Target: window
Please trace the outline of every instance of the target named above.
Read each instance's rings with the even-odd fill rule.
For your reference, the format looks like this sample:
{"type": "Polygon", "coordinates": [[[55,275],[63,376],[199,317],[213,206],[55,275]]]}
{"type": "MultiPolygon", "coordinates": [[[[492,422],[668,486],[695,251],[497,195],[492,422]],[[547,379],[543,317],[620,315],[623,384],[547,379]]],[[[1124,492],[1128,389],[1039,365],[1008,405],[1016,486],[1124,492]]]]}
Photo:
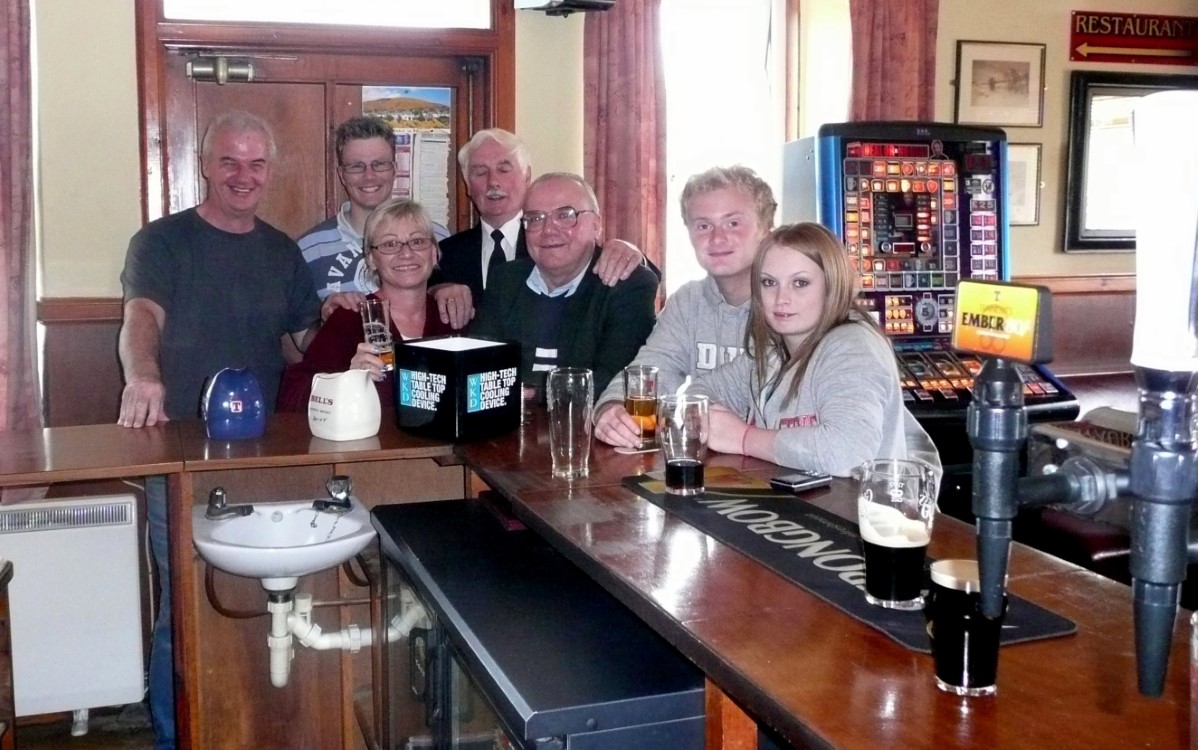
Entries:
{"type": "Polygon", "coordinates": [[[294,23],[383,27],[490,29],[491,25],[491,0],[393,0],[389,3],[372,0],[263,0],[163,0],[164,18],[175,20],[294,23]]]}
{"type": "Polygon", "coordinates": [[[663,0],[661,22],[667,116],[666,155],[668,179],[666,217],[666,290],[669,295],[685,282],[703,277],[704,273],[697,263],[678,207],[681,191],[690,176],[711,167],[739,164],[752,168],[770,184],[780,202],[784,112],[782,3],[777,0],[663,0]]]}

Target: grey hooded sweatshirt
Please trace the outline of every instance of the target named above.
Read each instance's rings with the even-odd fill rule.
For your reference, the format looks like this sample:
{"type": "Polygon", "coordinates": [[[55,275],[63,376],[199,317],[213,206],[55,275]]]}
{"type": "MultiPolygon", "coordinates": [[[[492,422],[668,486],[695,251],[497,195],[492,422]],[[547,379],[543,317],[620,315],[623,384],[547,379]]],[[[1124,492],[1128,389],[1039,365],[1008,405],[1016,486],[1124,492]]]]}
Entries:
{"type": "MultiPolygon", "coordinates": [[[[784,466],[822,471],[838,476],[849,476],[853,468],[868,460],[878,458],[917,458],[929,464],[940,479],[941,465],[936,448],[925,431],[904,406],[894,351],[881,333],[861,324],[851,323],[833,328],[817,345],[793,401],[783,406],[793,373],[772,387],[759,388],[755,380],[755,361],[747,355],[699,379],[693,392],[705,395],[734,411],[751,425],[776,430],[773,461],[784,466]]],[[[770,354],[770,377],[782,366],[777,354],[770,354]]]]}
{"type": "MultiPolygon", "coordinates": [[[[745,329],[749,313],[750,301],[734,306],[726,303],[714,280],[710,276],[684,284],[669,297],[649,337],[630,364],[655,366],[659,368],[658,394],[674,393],[688,375],[696,377],[736,358],[743,350],[745,329]]],[[[621,374],[617,374],[601,393],[596,405],[596,413],[606,402],[623,401],[623,383],[621,374]]]]}

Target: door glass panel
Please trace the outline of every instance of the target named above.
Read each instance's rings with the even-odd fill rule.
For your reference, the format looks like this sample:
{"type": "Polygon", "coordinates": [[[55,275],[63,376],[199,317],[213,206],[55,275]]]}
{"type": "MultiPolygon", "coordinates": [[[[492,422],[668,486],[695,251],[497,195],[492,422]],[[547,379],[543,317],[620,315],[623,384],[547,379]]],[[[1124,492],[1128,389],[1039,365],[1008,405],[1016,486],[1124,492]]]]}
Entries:
{"type": "Polygon", "coordinates": [[[243,0],[163,0],[164,17],[168,19],[237,22],[263,22],[406,28],[452,28],[491,29],[491,0],[408,0],[381,3],[376,0],[341,0],[332,3],[327,0],[256,0],[250,3],[243,0]]]}
{"type": "Polygon", "coordinates": [[[426,608],[424,617],[414,618],[413,607],[423,607],[410,583],[395,564],[386,564],[383,569],[383,580],[386,593],[384,599],[384,623],[416,620],[407,635],[385,644],[385,682],[384,709],[387,713],[386,734],[382,739],[387,750],[421,750],[434,747],[433,717],[435,700],[431,673],[436,667],[431,657],[433,622],[426,608]]]}
{"type": "Polygon", "coordinates": [[[449,173],[453,103],[452,89],[437,87],[363,86],[362,93],[362,113],[384,119],[395,132],[396,152],[396,170],[392,196],[414,199],[426,209],[433,221],[444,227],[452,226],[449,187],[453,182],[449,173]]]}
{"type": "Polygon", "coordinates": [[[449,747],[455,750],[518,750],[519,746],[509,738],[502,728],[499,720],[475,684],[462,668],[458,658],[455,653],[451,661],[450,740],[449,747]]]}

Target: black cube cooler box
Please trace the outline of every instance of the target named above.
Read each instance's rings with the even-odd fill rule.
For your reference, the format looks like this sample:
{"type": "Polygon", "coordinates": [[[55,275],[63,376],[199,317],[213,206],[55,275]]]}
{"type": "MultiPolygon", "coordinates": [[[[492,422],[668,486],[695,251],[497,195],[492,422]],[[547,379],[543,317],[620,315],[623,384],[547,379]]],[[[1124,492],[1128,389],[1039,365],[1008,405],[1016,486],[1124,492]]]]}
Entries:
{"type": "Polygon", "coordinates": [[[397,344],[393,384],[397,426],[404,431],[454,442],[489,438],[512,430],[519,426],[521,409],[520,350],[519,344],[458,336],[440,336],[397,344]]]}

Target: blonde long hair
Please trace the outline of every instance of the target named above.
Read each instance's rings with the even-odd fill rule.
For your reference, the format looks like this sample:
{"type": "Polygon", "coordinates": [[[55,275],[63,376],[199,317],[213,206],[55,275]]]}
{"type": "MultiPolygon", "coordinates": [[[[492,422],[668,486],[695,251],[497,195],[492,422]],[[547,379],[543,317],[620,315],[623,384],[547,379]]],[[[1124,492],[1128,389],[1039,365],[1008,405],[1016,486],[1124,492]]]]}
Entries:
{"type": "Polygon", "coordinates": [[[793,372],[793,377],[783,402],[784,407],[794,399],[814,351],[827,333],[842,324],[862,324],[881,335],[880,330],[869,315],[860,311],[856,298],[858,277],[850,264],[847,252],[840,240],[821,224],[805,222],[781,226],[771,231],[758,247],[751,270],[751,310],[745,336],[746,355],[755,360],[755,375],[752,386],[754,401],[758,400],[763,390],[775,388],[793,372]],[[817,324],[794,352],[789,351],[785,339],[768,325],[762,297],[762,265],[766,253],[773,248],[782,248],[801,253],[814,262],[825,275],[825,299],[817,324]],[[771,379],[769,374],[771,357],[775,353],[783,363],[771,379]]]}

